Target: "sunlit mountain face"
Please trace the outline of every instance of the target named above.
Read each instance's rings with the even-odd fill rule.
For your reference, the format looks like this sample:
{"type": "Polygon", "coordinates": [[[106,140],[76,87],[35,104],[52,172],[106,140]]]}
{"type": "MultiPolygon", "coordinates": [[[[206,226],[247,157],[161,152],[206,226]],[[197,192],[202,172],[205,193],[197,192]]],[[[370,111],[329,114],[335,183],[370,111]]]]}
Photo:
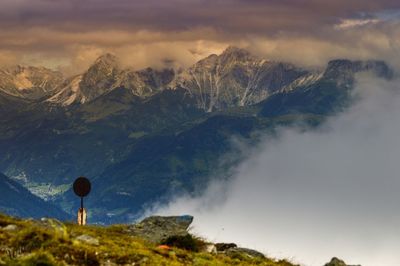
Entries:
{"type": "Polygon", "coordinates": [[[321,265],[335,255],[357,264],[395,266],[392,251],[397,248],[390,236],[394,234],[394,227],[400,220],[381,199],[400,200],[391,190],[398,185],[396,163],[390,158],[396,158],[396,117],[400,60],[400,2],[391,0],[375,1],[335,1],[179,0],[121,1],[104,0],[92,1],[2,0],[0,7],[0,211],[11,215],[39,218],[45,215],[73,221],[80,203],[70,187],[77,176],[87,176],[92,182],[92,191],[86,200],[89,224],[131,223],[146,215],[157,213],[173,215],[190,214],[195,215],[195,226],[207,238],[229,241],[236,239],[283,258],[294,257],[304,265],[321,265]],[[257,234],[244,228],[258,228],[256,224],[277,228],[257,234]],[[372,240],[364,239],[357,224],[365,220],[364,229],[372,234],[372,240]],[[310,228],[315,228],[314,241],[302,240],[310,228]],[[377,170],[357,171],[375,165],[377,170]],[[321,249],[323,241],[335,243],[321,249]],[[288,235],[283,242],[275,235],[288,235]],[[372,207],[369,212],[362,211],[367,205],[372,207]],[[220,234],[215,227],[227,229],[220,234]],[[273,213],[273,218],[259,213],[273,213]],[[375,239],[383,245],[369,243],[375,239]],[[385,221],[373,217],[389,217],[385,221]],[[196,226],[196,216],[202,222],[196,226]],[[361,150],[372,145],[374,149],[361,150]]]}

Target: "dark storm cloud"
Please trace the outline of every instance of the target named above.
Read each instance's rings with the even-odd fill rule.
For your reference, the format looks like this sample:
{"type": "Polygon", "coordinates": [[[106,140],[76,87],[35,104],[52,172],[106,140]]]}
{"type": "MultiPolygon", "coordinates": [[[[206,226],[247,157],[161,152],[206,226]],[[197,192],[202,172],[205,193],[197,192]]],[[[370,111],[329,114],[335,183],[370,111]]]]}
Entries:
{"type": "Polygon", "coordinates": [[[400,7],[400,2],[391,0],[377,1],[344,1],[286,0],[282,1],[272,0],[262,1],[258,0],[168,0],[131,1],[127,0],[60,0],[56,1],[48,0],[18,0],[14,1],[6,0],[1,5],[1,23],[10,26],[39,26],[62,27],[73,29],[78,25],[80,30],[101,27],[109,28],[113,27],[160,30],[180,30],[195,27],[211,27],[232,33],[247,32],[256,33],[260,32],[275,33],[283,30],[294,31],[305,30],[309,31],[316,26],[328,25],[344,17],[352,17],[393,8],[400,7]]]}

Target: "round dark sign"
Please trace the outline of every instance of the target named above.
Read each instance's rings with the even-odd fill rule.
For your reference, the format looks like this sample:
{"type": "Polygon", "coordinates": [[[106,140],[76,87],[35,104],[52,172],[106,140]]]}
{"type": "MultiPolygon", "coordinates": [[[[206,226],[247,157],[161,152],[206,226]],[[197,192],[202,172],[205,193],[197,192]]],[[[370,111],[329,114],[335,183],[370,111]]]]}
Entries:
{"type": "Polygon", "coordinates": [[[80,197],[84,197],[88,195],[90,192],[91,188],[91,184],[89,180],[87,178],[83,177],[80,177],[76,179],[73,185],[73,188],[76,195],[80,197]]]}

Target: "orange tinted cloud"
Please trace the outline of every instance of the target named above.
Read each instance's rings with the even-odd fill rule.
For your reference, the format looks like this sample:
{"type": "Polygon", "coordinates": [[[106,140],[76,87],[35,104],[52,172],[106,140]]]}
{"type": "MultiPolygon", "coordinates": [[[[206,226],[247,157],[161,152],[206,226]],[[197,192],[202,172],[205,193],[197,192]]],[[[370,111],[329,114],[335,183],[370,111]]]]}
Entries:
{"type": "Polygon", "coordinates": [[[366,58],[371,57],[397,61],[392,55],[398,51],[399,43],[398,20],[383,21],[378,14],[400,7],[399,1],[387,0],[378,1],[366,0],[238,0],[151,0],[146,1],[116,0],[3,0],[0,12],[0,66],[8,63],[39,64],[61,69],[71,74],[84,70],[100,53],[111,52],[121,57],[124,64],[136,68],[151,66],[160,67],[164,66],[185,67],[210,53],[217,53],[229,45],[234,45],[244,47],[261,56],[276,60],[284,60],[306,65],[322,65],[328,60],[335,57],[366,58]]]}

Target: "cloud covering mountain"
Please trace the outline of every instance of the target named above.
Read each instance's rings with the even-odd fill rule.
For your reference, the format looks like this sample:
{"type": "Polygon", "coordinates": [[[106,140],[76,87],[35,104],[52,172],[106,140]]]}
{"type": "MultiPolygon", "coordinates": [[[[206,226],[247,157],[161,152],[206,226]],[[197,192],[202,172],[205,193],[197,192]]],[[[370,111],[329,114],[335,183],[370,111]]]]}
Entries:
{"type": "Polygon", "coordinates": [[[317,130],[305,131],[297,128],[283,129],[275,140],[268,137],[256,148],[241,148],[252,155],[236,169],[233,181],[211,183],[205,193],[195,197],[183,196],[175,199],[166,205],[157,206],[151,211],[162,214],[190,213],[195,216],[195,230],[213,240],[226,241],[237,241],[241,244],[260,249],[272,255],[292,258],[307,265],[320,265],[334,254],[351,263],[366,266],[397,266],[399,257],[397,253],[400,216],[397,210],[400,197],[398,192],[400,185],[398,160],[400,153],[400,145],[398,139],[400,132],[400,99],[399,80],[388,82],[364,76],[358,78],[355,92],[358,102],[345,112],[331,118],[317,130]]]}

